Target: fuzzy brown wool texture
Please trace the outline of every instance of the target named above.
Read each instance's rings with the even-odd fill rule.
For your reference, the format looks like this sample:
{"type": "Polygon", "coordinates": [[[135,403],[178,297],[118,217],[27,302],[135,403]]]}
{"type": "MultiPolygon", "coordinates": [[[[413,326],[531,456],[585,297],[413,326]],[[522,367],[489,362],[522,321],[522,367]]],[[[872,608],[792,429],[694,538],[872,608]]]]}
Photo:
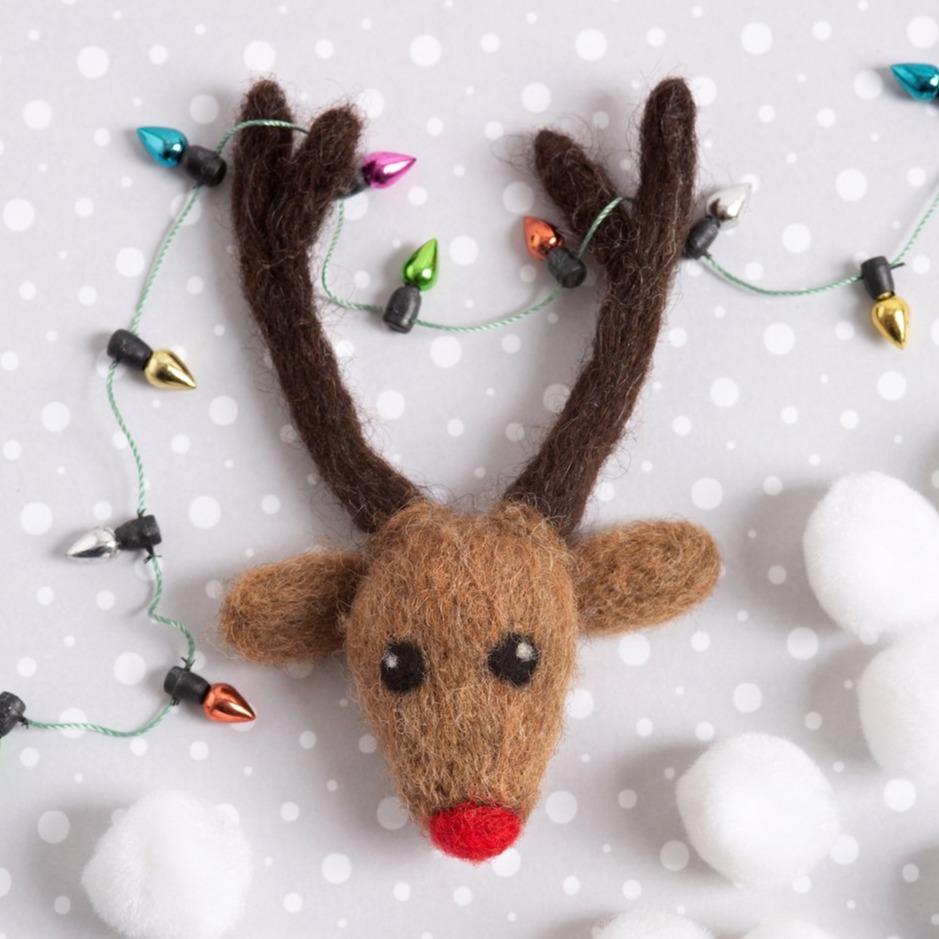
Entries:
{"type": "MultiPolygon", "coordinates": [[[[290,130],[254,129],[242,133],[235,159],[234,215],[245,294],[266,341],[295,424],[326,482],[368,536],[363,552],[315,552],[249,571],[233,584],[221,608],[220,633],[246,658],[268,664],[317,659],[344,648],[364,711],[375,731],[399,794],[418,822],[465,802],[500,805],[527,819],[560,732],[579,633],[605,634],[649,626],[685,612],[710,592],[720,572],[718,552],[708,533],[684,521],[642,521],[578,539],[573,533],[600,468],[618,441],[647,373],[690,212],[695,159],[694,108],[686,85],[672,79],[659,85],[648,100],[642,127],[641,182],[635,208],[617,207],[598,231],[591,248],[608,276],[593,349],[556,424],[521,476],[489,514],[468,516],[432,502],[369,447],[316,312],[308,256],[328,210],[350,177],[361,127],[350,108],[336,108],[320,116],[296,151],[290,130]],[[530,684],[513,684],[490,669],[492,651],[522,636],[538,650],[530,684]],[[391,646],[420,649],[422,682],[405,691],[384,685],[381,666],[391,646]]],[[[536,136],[536,166],[542,182],[580,236],[616,192],[609,178],[572,140],[551,130],[536,136]]],[[[241,118],[270,117],[293,121],[279,87],[264,80],[247,95],[241,118]]]]}
{"type": "MultiPolygon", "coordinates": [[[[693,201],[696,166],[695,107],[688,87],[676,78],[659,83],[647,102],[641,126],[640,184],[632,208],[622,202],[601,225],[591,243],[591,251],[606,273],[606,291],[600,307],[592,353],[582,368],[564,407],[536,455],[504,496],[534,505],[567,536],[577,527],[602,465],[618,445],[649,368],[674,274],[685,244],[693,201]]],[[[564,213],[574,234],[581,239],[597,215],[619,193],[609,177],[571,138],[551,130],[542,130],[535,139],[535,169],[545,191],[564,213]]]]}

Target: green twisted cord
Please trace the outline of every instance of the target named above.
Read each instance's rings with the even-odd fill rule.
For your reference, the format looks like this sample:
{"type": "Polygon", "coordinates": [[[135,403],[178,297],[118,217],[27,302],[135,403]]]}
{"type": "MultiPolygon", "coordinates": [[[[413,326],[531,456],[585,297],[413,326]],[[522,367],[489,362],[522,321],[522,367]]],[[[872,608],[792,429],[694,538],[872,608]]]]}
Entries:
{"type": "MultiPolygon", "coordinates": [[[[709,254],[705,254],[701,259],[709,270],[717,276],[739,288],[761,296],[772,297],[796,297],[818,295],[834,289],[855,284],[861,280],[860,273],[807,288],[791,289],[764,288],[757,284],[731,272],[709,254]]],[[[937,190],[907,239],[898,252],[890,261],[891,267],[901,266],[939,207],[939,190],[937,190]]]]}

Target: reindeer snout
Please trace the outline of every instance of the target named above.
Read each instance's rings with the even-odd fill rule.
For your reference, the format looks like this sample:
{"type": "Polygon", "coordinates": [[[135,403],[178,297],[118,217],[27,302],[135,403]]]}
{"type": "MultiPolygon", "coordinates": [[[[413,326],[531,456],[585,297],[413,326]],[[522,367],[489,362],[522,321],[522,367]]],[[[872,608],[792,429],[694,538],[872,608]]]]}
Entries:
{"type": "Polygon", "coordinates": [[[428,827],[431,839],[436,846],[449,855],[473,862],[480,862],[499,855],[515,842],[521,830],[521,819],[514,811],[495,805],[482,804],[468,801],[435,813],[429,818],[428,827]]]}

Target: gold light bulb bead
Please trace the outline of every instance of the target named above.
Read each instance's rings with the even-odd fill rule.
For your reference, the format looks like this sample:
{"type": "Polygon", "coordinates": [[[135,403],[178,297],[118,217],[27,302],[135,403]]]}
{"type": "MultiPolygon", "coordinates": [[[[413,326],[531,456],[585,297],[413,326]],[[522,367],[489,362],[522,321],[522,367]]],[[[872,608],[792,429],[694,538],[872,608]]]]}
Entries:
{"type": "Polygon", "coordinates": [[[893,293],[885,293],[878,297],[871,311],[871,319],[875,328],[880,335],[899,349],[904,349],[908,340],[910,325],[910,310],[905,300],[893,293]]]}
{"type": "Polygon", "coordinates": [[[144,373],[148,382],[155,387],[168,390],[194,390],[197,386],[194,377],[182,359],[169,349],[156,349],[144,367],[144,373]]]}

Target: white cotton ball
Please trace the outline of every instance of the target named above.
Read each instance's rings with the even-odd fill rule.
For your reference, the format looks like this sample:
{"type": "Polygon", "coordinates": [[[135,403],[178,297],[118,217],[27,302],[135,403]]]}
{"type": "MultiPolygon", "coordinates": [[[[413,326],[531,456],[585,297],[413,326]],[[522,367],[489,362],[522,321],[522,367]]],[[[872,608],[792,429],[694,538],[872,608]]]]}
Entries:
{"type": "Polygon", "coordinates": [[[97,914],[114,930],[131,939],[217,939],[233,929],[244,911],[244,895],[252,877],[251,853],[239,824],[231,811],[182,792],[166,790],[149,794],[130,807],[101,838],[82,874],[82,883],[97,914]]]}
{"type": "Polygon", "coordinates": [[[803,546],[809,582],[821,606],[836,623],[867,641],[874,641],[881,632],[922,624],[939,616],[939,514],[929,501],[901,481],[876,471],[843,477],[835,482],[813,511],[804,531],[803,546]]]}
{"type": "Polygon", "coordinates": [[[864,734],[873,757],[881,767],[894,774],[928,782],[939,780],[939,637],[930,633],[906,637],[877,654],[865,669],[858,686],[859,709],[864,734]]]}
{"type": "Polygon", "coordinates": [[[832,939],[831,935],[814,925],[803,920],[791,919],[775,920],[759,927],[746,934],[745,939],[832,939]]]}
{"type": "Polygon", "coordinates": [[[640,910],[619,915],[601,930],[595,939],[713,939],[712,933],[703,927],[683,917],[663,912],[640,910]]]}
{"type": "Polygon", "coordinates": [[[768,887],[791,883],[825,857],[839,832],[838,810],[831,787],[819,769],[804,751],[786,739],[762,733],[744,733],[715,744],[704,753],[680,779],[677,786],[678,808],[693,847],[708,864],[734,882],[752,887],[768,887]]]}

